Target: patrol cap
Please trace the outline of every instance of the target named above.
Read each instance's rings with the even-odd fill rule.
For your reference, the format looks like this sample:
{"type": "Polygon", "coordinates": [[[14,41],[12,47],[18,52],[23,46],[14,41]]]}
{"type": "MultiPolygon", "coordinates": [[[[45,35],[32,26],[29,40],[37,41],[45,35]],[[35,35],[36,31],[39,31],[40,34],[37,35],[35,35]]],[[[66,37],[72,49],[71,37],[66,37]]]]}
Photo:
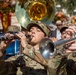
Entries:
{"type": "Polygon", "coordinates": [[[12,25],[8,27],[8,32],[16,32],[21,31],[20,27],[15,25],[12,25]]]}
{"type": "Polygon", "coordinates": [[[68,27],[69,26],[63,26],[60,30],[60,31],[62,34],[64,30],[65,31],[68,27]]]}
{"type": "Polygon", "coordinates": [[[46,25],[46,24],[43,23],[39,21],[37,22],[29,23],[27,26],[27,30],[31,30],[29,29],[34,26],[39,26],[37,27],[41,28],[41,30],[47,35],[45,36],[49,36],[50,30],[46,25]]]}

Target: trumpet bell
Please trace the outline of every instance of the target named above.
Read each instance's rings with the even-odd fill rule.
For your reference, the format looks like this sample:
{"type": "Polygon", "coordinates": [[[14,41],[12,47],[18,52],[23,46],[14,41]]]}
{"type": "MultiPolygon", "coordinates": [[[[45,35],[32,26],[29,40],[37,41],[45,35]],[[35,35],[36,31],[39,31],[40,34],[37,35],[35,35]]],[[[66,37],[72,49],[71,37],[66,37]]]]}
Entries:
{"type": "Polygon", "coordinates": [[[46,24],[47,25],[49,25],[52,21],[54,19],[56,8],[55,9],[56,5],[55,7],[55,1],[53,0],[30,0],[24,1],[23,6],[23,8],[20,4],[20,0],[18,0],[16,4],[16,6],[15,10],[16,16],[22,27],[26,28],[29,23],[34,22],[40,21],[46,24]]]}
{"type": "Polygon", "coordinates": [[[64,47],[65,48],[67,48],[63,46],[68,42],[71,42],[67,45],[70,46],[70,44],[74,43],[76,39],[76,37],[73,38],[66,40],[60,40],[56,42],[54,42],[50,39],[49,38],[45,38],[40,41],[39,48],[40,52],[44,58],[48,59],[52,56],[54,56],[58,54],[65,55],[64,51],[61,51],[61,50],[57,52],[57,48],[56,50],[57,47],[60,49],[64,47]]]}
{"type": "Polygon", "coordinates": [[[55,54],[56,50],[54,49],[54,45],[52,41],[53,40],[47,39],[49,38],[45,38],[41,40],[39,45],[39,49],[41,54],[44,58],[49,59],[51,55],[52,56],[55,54]]]}

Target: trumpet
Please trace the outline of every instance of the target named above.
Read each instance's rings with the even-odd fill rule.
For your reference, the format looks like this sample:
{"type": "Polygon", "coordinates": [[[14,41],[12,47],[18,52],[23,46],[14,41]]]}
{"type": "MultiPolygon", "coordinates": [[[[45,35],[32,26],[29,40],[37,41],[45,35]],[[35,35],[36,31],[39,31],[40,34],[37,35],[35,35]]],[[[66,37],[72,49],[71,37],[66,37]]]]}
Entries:
{"type": "MultiPolygon", "coordinates": [[[[1,41],[13,39],[18,39],[18,36],[17,38],[16,33],[19,33],[17,32],[7,32],[13,34],[14,36],[15,37],[7,36],[5,38],[4,33],[1,37],[0,35],[0,39],[1,41]]],[[[30,39],[30,35],[29,34],[25,34],[26,38],[30,39]]]]}
{"type": "Polygon", "coordinates": [[[40,41],[39,48],[40,52],[44,58],[49,59],[51,56],[56,55],[57,51],[56,47],[57,48],[58,47],[62,47],[68,42],[74,41],[76,38],[75,36],[74,38],[72,38],[68,40],[60,40],[56,42],[54,42],[50,39],[49,38],[45,38],[40,41]]]}

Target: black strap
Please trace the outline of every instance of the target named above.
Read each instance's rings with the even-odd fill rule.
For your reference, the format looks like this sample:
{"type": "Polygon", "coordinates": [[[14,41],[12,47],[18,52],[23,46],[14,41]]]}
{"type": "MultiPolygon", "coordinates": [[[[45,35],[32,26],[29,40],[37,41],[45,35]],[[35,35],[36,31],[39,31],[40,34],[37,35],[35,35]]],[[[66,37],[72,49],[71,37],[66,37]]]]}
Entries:
{"type": "Polygon", "coordinates": [[[57,75],[59,75],[62,65],[63,67],[67,62],[67,57],[63,57],[60,63],[60,64],[57,69],[56,74],[57,75]]]}

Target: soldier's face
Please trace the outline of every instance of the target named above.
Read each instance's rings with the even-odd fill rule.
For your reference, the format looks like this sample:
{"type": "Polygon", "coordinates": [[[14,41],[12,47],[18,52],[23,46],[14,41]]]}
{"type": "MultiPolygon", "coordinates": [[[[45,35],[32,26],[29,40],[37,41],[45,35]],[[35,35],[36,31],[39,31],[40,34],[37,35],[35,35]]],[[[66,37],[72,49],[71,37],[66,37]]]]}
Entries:
{"type": "Polygon", "coordinates": [[[44,32],[42,32],[40,28],[35,26],[34,26],[32,27],[31,28],[29,34],[31,35],[31,39],[30,43],[34,45],[39,43],[45,36],[44,32]]]}
{"type": "Polygon", "coordinates": [[[67,40],[71,38],[72,38],[72,33],[69,31],[65,31],[67,30],[63,31],[62,36],[61,34],[62,39],[67,39],[67,40]]]}

